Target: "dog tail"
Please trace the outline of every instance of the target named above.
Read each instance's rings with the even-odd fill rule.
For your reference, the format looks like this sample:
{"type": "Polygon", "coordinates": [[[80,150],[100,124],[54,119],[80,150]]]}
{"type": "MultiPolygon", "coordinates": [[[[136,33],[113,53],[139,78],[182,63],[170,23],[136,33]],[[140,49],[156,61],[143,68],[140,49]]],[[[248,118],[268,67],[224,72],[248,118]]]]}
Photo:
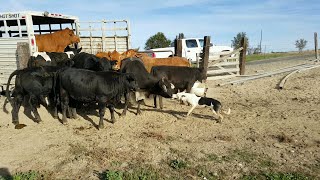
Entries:
{"type": "Polygon", "coordinates": [[[219,109],[218,113],[215,114],[219,116],[218,121],[220,124],[222,122],[223,118],[222,114],[227,115],[229,115],[231,113],[231,109],[229,107],[227,111],[223,110],[221,109],[223,108],[219,109]]]}

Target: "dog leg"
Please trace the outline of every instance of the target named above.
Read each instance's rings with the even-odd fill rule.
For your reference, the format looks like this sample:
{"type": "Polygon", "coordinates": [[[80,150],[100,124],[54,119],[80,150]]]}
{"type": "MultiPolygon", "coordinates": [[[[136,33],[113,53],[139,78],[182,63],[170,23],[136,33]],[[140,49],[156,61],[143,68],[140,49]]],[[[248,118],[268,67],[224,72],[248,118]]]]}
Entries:
{"type": "Polygon", "coordinates": [[[220,123],[222,122],[223,116],[218,112],[216,112],[211,106],[211,109],[214,115],[217,116],[218,116],[217,122],[220,123]]]}
{"type": "Polygon", "coordinates": [[[187,116],[189,116],[196,107],[196,105],[194,106],[188,111],[187,116]]]}

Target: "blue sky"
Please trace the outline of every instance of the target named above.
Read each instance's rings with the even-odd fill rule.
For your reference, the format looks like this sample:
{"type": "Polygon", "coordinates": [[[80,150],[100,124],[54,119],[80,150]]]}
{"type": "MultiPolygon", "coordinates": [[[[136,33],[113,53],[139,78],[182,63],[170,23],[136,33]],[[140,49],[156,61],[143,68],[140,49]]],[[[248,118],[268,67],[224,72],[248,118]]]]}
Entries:
{"type": "Polygon", "coordinates": [[[239,32],[246,32],[249,39],[250,46],[257,46],[259,43],[261,29],[263,32],[262,47],[269,51],[283,51],[296,50],[294,44],[296,39],[305,38],[308,42],[307,49],[313,49],[313,34],[318,31],[320,34],[320,3],[315,0],[243,0],[239,1],[233,0],[165,0],[158,1],[144,0],[131,1],[123,0],[112,1],[104,0],[91,0],[87,1],[81,0],[74,1],[50,0],[8,0],[0,6],[0,12],[17,11],[45,11],[78,16],[81,21],[108,19],[126,19],[130,20],[131,25],[132,43],[133,48],[139,47],[143,48],[147,39],[158,32],[163,32],[171,41],[177,34],[182,32],[187,37],[202,37],[206,35],[211,36],[211,40],[216,44],[223,45],[230,45],[233,38],[239,32]]]}

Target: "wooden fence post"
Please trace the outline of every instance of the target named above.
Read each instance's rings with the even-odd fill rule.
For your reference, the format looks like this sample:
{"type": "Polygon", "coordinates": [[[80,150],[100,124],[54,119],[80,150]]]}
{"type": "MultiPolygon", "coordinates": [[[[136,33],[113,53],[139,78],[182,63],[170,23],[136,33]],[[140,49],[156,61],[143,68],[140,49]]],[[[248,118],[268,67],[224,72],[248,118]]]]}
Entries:
{"type": "Polygon", "coordinates": [[[315,49],[315,57],[317,60],[319,56],[318,55],[318,41],[317,32],[315,32],[314,35],[315,49]]]}
{"type": "Polygon", "coordinates": [[[174,41],[174,56],[177,56],[177,45],[178,41],[178,37],[177,35],[174,41]]]}
{"type": "Polygon", "coordinates": [[[177,42],[177,47],[176,56],[182,57],[182,39],[178,39],[177,42]]]}
{"type": "Polygon", "coordinates": [[[200,68],[203,68],[203,73],[206,78],[205,79],[207,78],[208,63],[209,59],[209,55],[210,41],[210,36],[204,36],[204,44],[203,49],[202,60],[200,64],[200,68]]]}
{"type": "Polygon", "coordinates": [[[243,47],[243,49],[240,53],[239,61],[240,75],[244,75],[245,73],[245,66],[246,58],[247,44],[246,42],[247,40],[244,36],[241,40],[241,47],[243,47]]]}
{"type": "Polygon", "coordinates": [[[16,50],[17,56],[17,68],[20,69],[26,68],[27,66],[28,61],[30,56],[29,45],[28,43],[24,42],[18,42],[17,45],[17,52],[16,50]]]}

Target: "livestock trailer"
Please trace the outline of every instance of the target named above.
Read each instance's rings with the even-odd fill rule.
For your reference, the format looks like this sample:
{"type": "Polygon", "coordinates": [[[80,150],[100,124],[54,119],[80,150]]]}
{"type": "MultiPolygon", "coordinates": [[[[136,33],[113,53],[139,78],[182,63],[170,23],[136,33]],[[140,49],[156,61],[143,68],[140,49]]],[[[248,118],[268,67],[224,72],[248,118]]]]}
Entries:
{"type": "Polygon", "coordinates": [[[80,37],[80,46],[82,47],[82,51],[94,54],[99,51],[110,51],[115,50],[123,52],[130,48],[131,44],[130,26],[129,21],[125,20],[109,21],[106,20],[89,22],[79,22],[79,18],[75,16],[46,12],[26,11],[24,12],[16,12],[0,13],[0,85],[6,84],[9,76],[15,69],[21,69],[25,67],[28,59],[34,52],[37,52],[37,46],[35,36],[37,34],[45,34],[50,33],[67,28],[74,30],[75,34],[80,37]]]}

